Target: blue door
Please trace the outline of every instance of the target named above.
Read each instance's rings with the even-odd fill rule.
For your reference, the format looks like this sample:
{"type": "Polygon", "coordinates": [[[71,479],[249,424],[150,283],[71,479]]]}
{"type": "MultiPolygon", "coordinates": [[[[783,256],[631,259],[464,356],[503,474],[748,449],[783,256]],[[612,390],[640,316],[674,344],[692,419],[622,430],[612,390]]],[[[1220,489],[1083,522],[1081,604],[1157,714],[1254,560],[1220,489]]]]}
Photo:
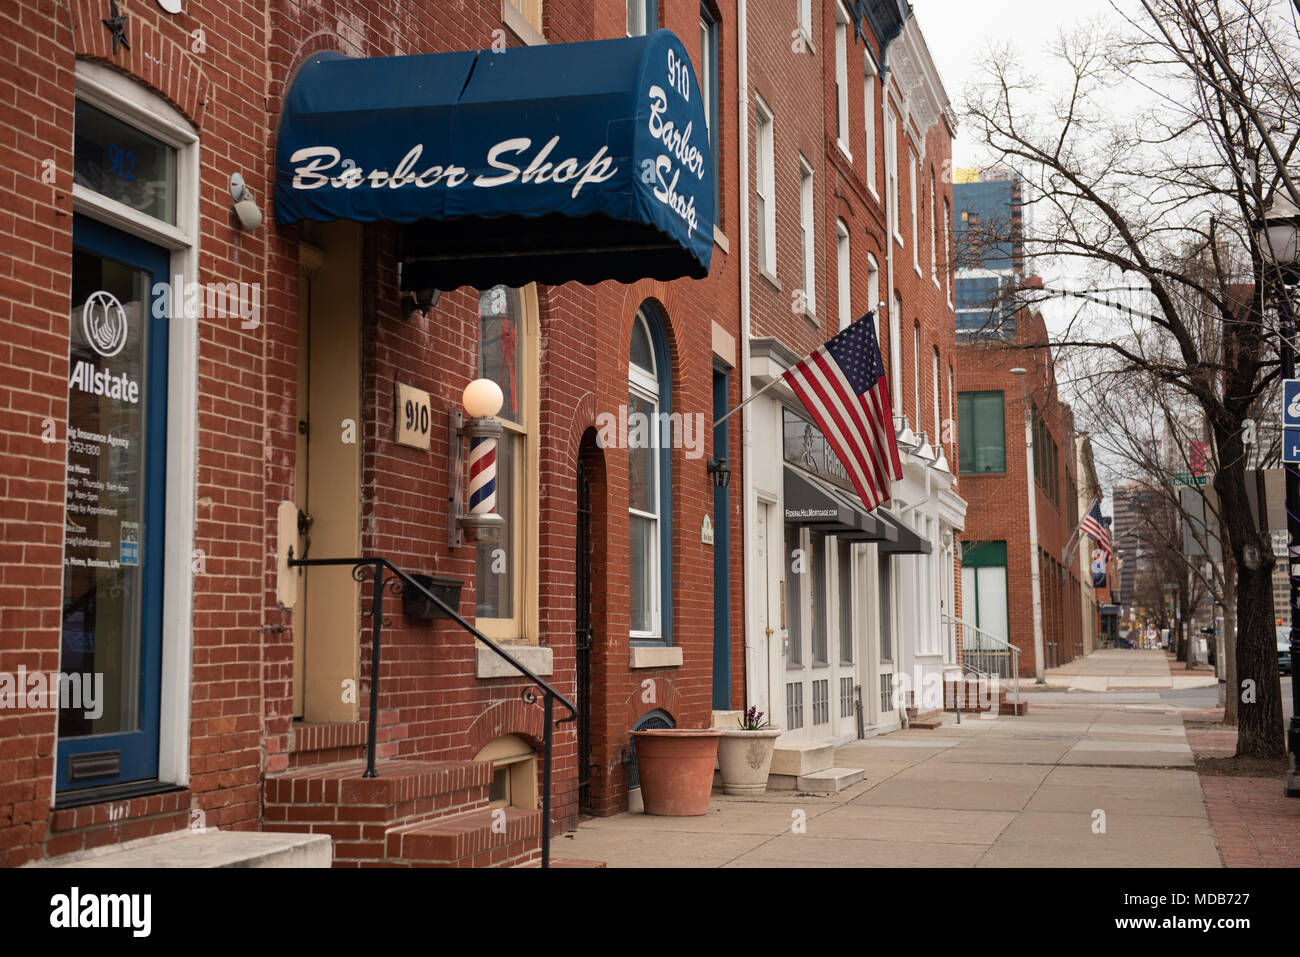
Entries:
{"type": "Polygon", "coordinates": [[[169,282],[167,250],[79,215],[74,221],[68,407],[61,658],[57,686],[59,712],[56,785],[61,792],[150,780],[157,778],[161,663],[167,392],[168,323],[161,285],[169,282]]]}

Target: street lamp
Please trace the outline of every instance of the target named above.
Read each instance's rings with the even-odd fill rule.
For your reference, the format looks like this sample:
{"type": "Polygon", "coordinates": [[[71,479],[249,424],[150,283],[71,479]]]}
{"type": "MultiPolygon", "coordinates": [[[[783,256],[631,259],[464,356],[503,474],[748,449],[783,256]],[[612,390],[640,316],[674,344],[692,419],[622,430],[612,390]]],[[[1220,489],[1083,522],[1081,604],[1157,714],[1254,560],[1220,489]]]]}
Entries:
{"type": "MultiPolygon", "coordinates": [[[[1295,321],[1286,282],[1295,282],[1300,262],[1300,211],[1286,197],[1276,194],[1258,228],[1257,241],[1264,259],[1278,267],[1279,304],[1284,318],[1281,347],[1281,375],[1287,379],[1295,377],[1295,321]]],[[[1287,555],[1291,611],[1291,660],[1295,663],[1300,647],[1300,577],[1297,573],[1300,550],[1300,475],[1294,463],[1285,465],[1285,501],[1289,547],[1287,555]]],[[[1289,732],[1289,749],[1291,756],[1291,767],[1284,791],[1288,797],[1300,797],[1300,681],[1296,680],[1293,667],[1292,685],[1293,711],[1289,732]]]]}
{"type": "Polygon", "coordinates": [[[1020,378],[1024,411],[1026,459],[1026,480],[1028,501],[1033,619],[1033,632],[1035,656],[1035,684],[1045,684],[1044,639],[1043,630],[1036,500],[1036,494],[1032,475],[1033,467],[1034,442],[1031,415],[1032,410],[1025,386],[1026,368],[1016,367],[1009,371],[1020,378]]]}

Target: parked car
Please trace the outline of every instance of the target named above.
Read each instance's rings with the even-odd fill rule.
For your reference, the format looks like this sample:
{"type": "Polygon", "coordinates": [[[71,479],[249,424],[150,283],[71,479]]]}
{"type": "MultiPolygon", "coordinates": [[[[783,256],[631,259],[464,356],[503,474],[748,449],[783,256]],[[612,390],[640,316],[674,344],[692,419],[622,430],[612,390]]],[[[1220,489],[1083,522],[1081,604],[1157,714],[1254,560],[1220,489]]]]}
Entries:
{"type": "Polygon", "coordinates": [[[1281,674],[1292,675],[1292,670],[1290,639],[1290,626],[1282,626],[1276,628],[1279,670],[1281,674]]]}

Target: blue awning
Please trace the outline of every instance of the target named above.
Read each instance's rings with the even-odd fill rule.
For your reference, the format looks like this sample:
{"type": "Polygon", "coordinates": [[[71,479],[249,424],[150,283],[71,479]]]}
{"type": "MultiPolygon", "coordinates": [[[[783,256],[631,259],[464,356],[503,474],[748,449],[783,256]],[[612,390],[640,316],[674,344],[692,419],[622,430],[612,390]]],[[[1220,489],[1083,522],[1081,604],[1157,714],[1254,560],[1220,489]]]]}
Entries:
{"type": "Polygon", "coordinates": [[[349,220],[402,222],[403,289],[526,284],[707,276],[713,243],[713,165],[704,103],[686,51],[674,33],[660,29],[649,36],[589,42],[367,59],[322,52],[304,63],[289,90],[277,140],[276,222],[349,220]]]}

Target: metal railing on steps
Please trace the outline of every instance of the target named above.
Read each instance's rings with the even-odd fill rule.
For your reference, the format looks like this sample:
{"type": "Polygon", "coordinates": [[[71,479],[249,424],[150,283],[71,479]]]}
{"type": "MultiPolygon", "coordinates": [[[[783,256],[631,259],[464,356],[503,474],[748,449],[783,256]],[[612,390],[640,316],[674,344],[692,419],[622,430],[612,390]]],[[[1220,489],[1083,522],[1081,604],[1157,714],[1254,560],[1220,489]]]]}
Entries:
{"type": "Polygon", "coordinates": [[[960,639],[963,674],[974,674],[977,680],[1012,684],[1011,701],[1020,702],[1020,668],[1019,663],[1020,649],[1006,640],[993,635],[962,619],[945,614],[941,617],[945,625],[955,630],[954,639],[960,639]]]}
{"type": "MultiPolygon", "coordinates": [[[[543,693],[544,749],[541,867],[549,869],[553,754],[553,734],[555,726],[575,720],[578,713],[575,705],[548,683],[519,662],[465,619],[438,596],[385,558],[295,559],[290,547],[287,564],[290,568],[309,567],[352,567],[351,577],[359,583],[371,582],[372,593],[370,610],[362,610],[362,617],[370,617],[372,624],[369,717],[367,732],[367,766],[363,777],[377,778],[376,760],[382,628],[384,623],[383,604],[385,592],[400,598],[409,588],[431,602],[446,616],[505,661],[543,693]],[[554,705],[557,701],[569,711],[568,717],[554,719],[554,705]]],[[[537,692],[527,687],[520,695],[526,704],[536,704],[537,692]]]]}

